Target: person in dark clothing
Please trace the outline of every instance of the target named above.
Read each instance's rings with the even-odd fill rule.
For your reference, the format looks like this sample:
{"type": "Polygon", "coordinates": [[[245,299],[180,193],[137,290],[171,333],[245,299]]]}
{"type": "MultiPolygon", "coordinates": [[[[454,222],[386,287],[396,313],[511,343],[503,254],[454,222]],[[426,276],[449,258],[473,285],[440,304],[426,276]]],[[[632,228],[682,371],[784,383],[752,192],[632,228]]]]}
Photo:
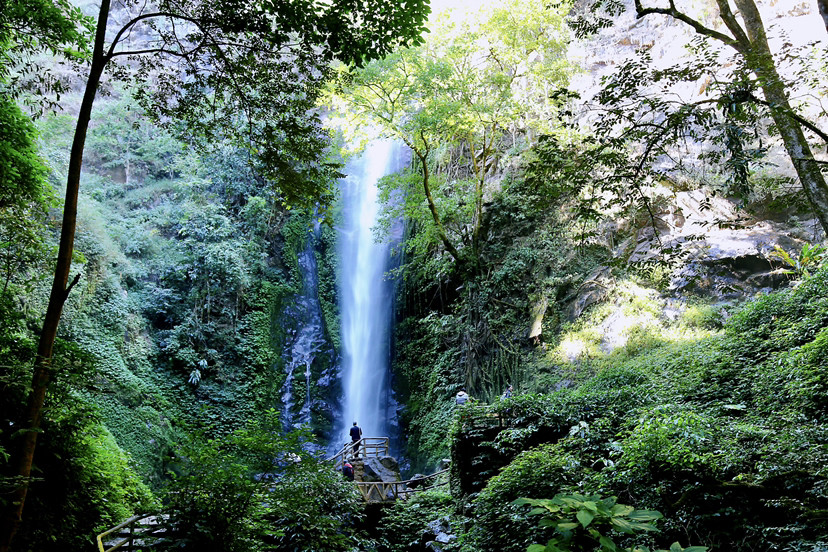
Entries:
{"type": "Polygon", "coordinates": [[[347,462],[343,465],[342,472],[346,479],[353,481],[354,479],[354,471],[353,466],[349,463],[347,462]]]}
{"type": "Polygon", "coordinates": [[[352,427],[350,430],[350,435],[352,440],[353,446],[353,452],[354,456],[358,456],[359,442],[362,436],[362,432],[361,428],[357,424],[357,422],[354,422],[352,427]]]}

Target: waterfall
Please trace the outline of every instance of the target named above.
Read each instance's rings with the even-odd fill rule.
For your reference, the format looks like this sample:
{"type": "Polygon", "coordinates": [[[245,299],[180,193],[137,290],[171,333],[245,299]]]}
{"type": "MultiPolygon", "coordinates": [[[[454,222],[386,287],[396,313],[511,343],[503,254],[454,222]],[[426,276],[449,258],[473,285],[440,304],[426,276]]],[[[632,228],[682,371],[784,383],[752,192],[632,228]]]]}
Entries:
{"type": "Polygon", "coordinates": [[[342,421],[340,427],[342,438],[346,439],[348,429],[354,421],[358,422],[365,436],[386,436],[395,417],[388,381],[393,298],[393,283],[386,277],[391,255],[389,243],[377,243],[374,232],[379,213],[377,181],[383,176],[401,168],[400,148],[389,141],[376,141],[371,143],[359,158],[349,163],[346,170],[349,175],[342,183],[343,199],[343,228],[338,241],[340,265],[339,292],[342,333],[342,359],[344,400],[342,421]]]}
{"type": "Polygon", "coordinates": [[[311,422],[311,389],[312,365],[317,356],[327,345],[320,303],[318,297],[318,273],[314,247],[319,231],[319,223],[316,221],[313,234],[309,234],[305,248],[298,256],[299,271],[302,281],[302,288],[295,301],[286,311],[286,320],[290,321],[287,330],[289,335],[283,357],[286,375],[286,380],[282,390],[282,406],[281,421],[286,432],[311,422]],[[302,405],[297,411],[297,399],[294,389],[297,378],[304,378],[305,390],[301,397],[302,405]]]}

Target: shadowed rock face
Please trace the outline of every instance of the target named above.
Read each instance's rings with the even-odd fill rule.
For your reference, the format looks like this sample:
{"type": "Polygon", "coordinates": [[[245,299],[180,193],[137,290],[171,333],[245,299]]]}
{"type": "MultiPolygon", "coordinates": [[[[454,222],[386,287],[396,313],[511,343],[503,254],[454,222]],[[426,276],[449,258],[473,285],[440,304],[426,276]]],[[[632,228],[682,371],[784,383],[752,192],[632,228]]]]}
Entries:
{"type": "Polygon", "coordinates": [[[643,228],[636,234],[636,243],[628,259],[636,263],[659,260],[663,248],[674,249],[681,265],[672,275],[670,286],[671,292],[690,292],[709,296],[716,299],[731,299],[777,288],[787,281],[779,263],[771,255],[777,245],[787,251],[798,252],[809,236],[813,241],[821,237],[810,220],[795,226],[767,220],[757,220],[749,217],[732,202],[724,198],[706,196],[702,190],[674,193],[671,202],[656,213],[656,225],[643,228]]]}
{"type": "Polygon", "coordinates": [[[391,482],[400,481],[399,470],[399,465],[396,459],[390,456],[382,457],[369,457],[364,460],[364,470],[362,480],[364,482],[391,482]]]}

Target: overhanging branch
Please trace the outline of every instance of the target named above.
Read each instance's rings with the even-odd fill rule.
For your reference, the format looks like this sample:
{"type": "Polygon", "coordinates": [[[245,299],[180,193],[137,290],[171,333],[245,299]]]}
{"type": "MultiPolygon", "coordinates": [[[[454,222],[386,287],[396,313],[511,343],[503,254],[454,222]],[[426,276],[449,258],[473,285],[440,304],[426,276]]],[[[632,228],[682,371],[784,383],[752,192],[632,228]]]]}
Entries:
{"type": "Polygon", "coordinates": [[[698,33],[718,40],[732,47],[738,51],[743,53],[743,46],[738,39],[732,37],[708,27],[684,13],[680,11],[675,7],[674,0],[669,0],[669,8],[645,7],[642,4],[642,0],[635,0],[636,18],[642,18],[652,14],[666,15],[683,22],[691,27],[698,33]]]}

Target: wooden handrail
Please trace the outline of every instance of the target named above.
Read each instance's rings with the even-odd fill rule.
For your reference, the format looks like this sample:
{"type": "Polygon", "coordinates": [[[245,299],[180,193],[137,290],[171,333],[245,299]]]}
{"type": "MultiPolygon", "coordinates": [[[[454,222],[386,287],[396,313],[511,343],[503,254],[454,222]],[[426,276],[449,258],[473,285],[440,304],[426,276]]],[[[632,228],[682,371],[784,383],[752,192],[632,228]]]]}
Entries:
{"type": "MultiPolygon", "coordinates": [[[[144,529],[137,532],[135,525],[149,518],[160,517],[159,514],[150,513],[133,516],[121,523],[96,536],[99,552],[111,552],[122,549],[125,552],[131,552],[134,548],[134,540],[155,536],[159,527],[148,525],[138,525],[144,529]],[[104,538],[128,527],[129,533],[118,533],[113,536],[124,538],[112,544],[109,548],[105,548],[104,538]],[[122,548],[125,544],[127,548],[122,548]]],[[[142,543],[141,548],[146,548],[146,543],[142,543]]]]}
{"type": "Polygon", "coordinates": [[[327,459],[328,462],[334,462],[334,470],[341,470],[345,459],[354,456],[353,445],[359,445],[356,456],[365,458],[387,456],[390,450],[390,439],[387,437],[363,437],[357,441],[345,443],[342,449],[334,455],[327,459]]]}
{"type": "Polygon", "coordinates": [[[417,488],[409,488],[408,484],[414,482],[423,483],[431,479],[436,479],[450,470],[446,469],[424,477],[394,482],[354,482],[365,502],[386,502],[399,499],[402,500],[407,500],[410,495],[443,486],[448,484],[448,481],[437,483],[427,487],[417,488]]]}

